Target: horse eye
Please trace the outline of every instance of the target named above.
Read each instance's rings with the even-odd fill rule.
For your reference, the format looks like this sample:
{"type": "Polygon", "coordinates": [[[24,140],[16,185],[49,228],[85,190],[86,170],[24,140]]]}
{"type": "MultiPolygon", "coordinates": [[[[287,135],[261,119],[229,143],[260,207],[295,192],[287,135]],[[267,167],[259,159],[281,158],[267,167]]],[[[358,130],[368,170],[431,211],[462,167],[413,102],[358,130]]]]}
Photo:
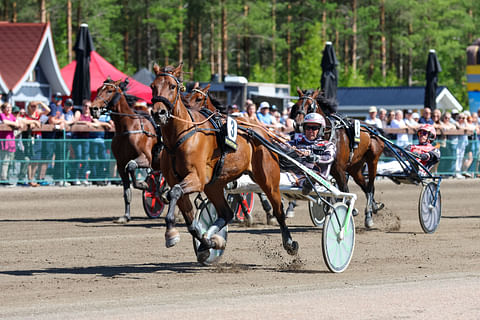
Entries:
{"type": "Polygon", "coordinates": [[[196,102],[200,102],[202,99],[201,98],[197,98],[196,101],[196,102]]]}
{"type": "Polygon", "coordinates": [[[176,86],[172,84],[171,86],[170,84],[170,89],[173,90],[174,90],[176,86]]]}

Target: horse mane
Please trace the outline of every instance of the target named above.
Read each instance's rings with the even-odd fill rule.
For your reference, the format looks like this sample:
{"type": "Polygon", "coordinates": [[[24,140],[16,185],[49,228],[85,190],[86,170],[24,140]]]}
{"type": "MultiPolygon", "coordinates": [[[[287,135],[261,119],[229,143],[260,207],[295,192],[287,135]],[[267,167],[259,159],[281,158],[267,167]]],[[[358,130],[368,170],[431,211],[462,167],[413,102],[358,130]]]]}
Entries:
{"type": "Polygon", "coordinates": [[[207,94],[208,97],[212,103],[214,107],[220,111],[220,113],[225,114],[227,113],[227,109],[223,104],[222,106],[221,102],[208,91],[207,94]]]}
{"type": "Polygon", "coordinates": [[[333,99],[329,99],[325,97],[323,92],[322,92],[317,96],[316,101],[317,103],[320,107],[325,115],[329,115],[337,112],[338,105],[337,101],[333,99]]]}

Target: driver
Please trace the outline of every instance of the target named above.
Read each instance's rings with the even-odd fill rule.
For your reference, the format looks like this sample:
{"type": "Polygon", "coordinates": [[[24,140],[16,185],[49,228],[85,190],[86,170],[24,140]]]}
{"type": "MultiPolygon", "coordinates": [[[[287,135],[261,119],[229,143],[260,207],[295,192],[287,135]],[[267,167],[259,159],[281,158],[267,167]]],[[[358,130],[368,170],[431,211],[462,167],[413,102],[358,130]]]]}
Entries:
{"type": "Polygon", "coordinates": [[[436,131],[433,125],[429,124],[422,124],[418,129],[417,134],[419,142],[417,145],[409,145],[405,148],[409,151],[415,154],[415,155],[426,168],[430,169],[434,165],[440,160],[440,151],[431,144],[436,138],[436,131]]]}
{"type": "MultiPolygon", "coordinates": [[[[308,113],[305,117],[303,122],[304,134],[296,133],[292,140],[288,143],[296,148],[298,152],[304,155],[301,161],[305,166],[316,171],[318,173],[325,179],[327,179],[330,171],[331,165],[335,158],[336,152],[336,147],[334,143],[324,140],[323,136],[325,125],[325,120],[322,115],[315,113],[308,113]]],[[[299,179],[303,181],[303,185],[302,194],[308,194],[312,191],[312,187],[304,177],[299,179]]]]}

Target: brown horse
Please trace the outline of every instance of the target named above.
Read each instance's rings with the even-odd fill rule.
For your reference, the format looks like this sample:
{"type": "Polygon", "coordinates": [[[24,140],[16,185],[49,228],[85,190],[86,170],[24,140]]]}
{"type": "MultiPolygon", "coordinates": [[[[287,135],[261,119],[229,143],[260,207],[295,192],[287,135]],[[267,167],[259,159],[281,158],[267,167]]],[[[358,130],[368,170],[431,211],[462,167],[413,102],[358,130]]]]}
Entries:
{"type": "Polygon", "coordinates": [[[115,125],[115,134],[112,140],[111,148],[116,160],[119,173],[122,180],[124,193],[125,215],[114,221],[120,223],[126,223],[130,221],[130,205],[132,194],[130,187],[130,177],[134,188],[145,190],[148,185],[143,181],[137,181],[135,174],[135,169],[140,168],[152,168],[158,170],[158,163],[152,165],[152,151],[157,143],[157,136],[154,124],[149,120],[150,116],[146,107],[132,106],[138,98],[125,94],[126,88],[128,81],[122,82],[122,80],[114,81],[107,79],[97,91],[97,95],[93,102],[91,107],[93,115],[98,117],[100,112],[109,112],[115,125]]]}
{"type": "Polygon", "coordinates": [[[223,249],[226,241],[216,233],[226,225],[233,217],[233,213],[224,196],[224,188],[228,182],[235,180],[245,173],[250,174],[252,178],[264,191],[272,204],[273,210],[281,229],[283,245],[289,254],[296,254],[298,250],[298,243],[293,241],[285,222],[279,187],[280,171],[278,156],[270,151],[253,136],[258,135],[268,139],[264,132],[255,128],[237,131],[237,150],[226,154],[223,160],[223,165],[217,167],[223,156],[223,148],[217,139],[216,130],[202,114],[197,111],[187,109],[179,96],[182,89],[182,64],[177,67],[154,67],[156,77],[151,85],[153,97],[153,117],[160,126],[165,147],[160,159],[161,169],[171,187],[169,194],[170,201],[166,221],[167,226],[166,237],[166,247],[175,245],[179,240],[179,233],[176,229],[174,216],[175,204],[179,207],[184,217],[190,233],[201,242],[198,252],[197,259],[201,262],[208,258],[210,248],[223,249]],[[218,218],[205,234],[201,234],[194,222],[193,207],[188,197],[190,193],[203,191],[217,210],[218,218]]]}
{"type": "Polygon", "coordinates": [[[297,128],[301,127],[305,115],[309,113],[316,112],[322,114],[326,119],[328,131],[326,135],[326,139],[332,139],[336,142],[337,154],[331,172],[337,183],[340,190],[344,192],[348,192],[348,182],[346,173],[353,177],[354,181],[359,185],[366,196],[367,200],[365,211],[365,224],[366,228],[371,228],[373,224],[372,214],[383,208],[383,204],[375,202],[374,197],[374,182],[377,170],[377,164],[384,148],[384,143],[377,137],[362,127],[360,133],[360,141],[351,155],[350,140],[347,134],[345,126],[335,124],[333,117],[326,117],[323,109],[328,110],[336,110],[335,103],[325,98],[318,90],[304,91],[297,88],[299,99],[292,109],[290,114],[290,118],[294,119],[297,128]],[[364,163],[368,165],[368,183],[363,174],[364,163]]]}
{"type": "Polygon", "coordinates": [[[226,108],[217,100],[209,93],[210,85],[209,83],[204,89],[196,85],[189,94],[185,97],[184,103],[186,102],[187,106],[191,109],[195,110],[199,110],[205,108],[213,112],[217,111],[221,113],[226,114],[226,108]]]}

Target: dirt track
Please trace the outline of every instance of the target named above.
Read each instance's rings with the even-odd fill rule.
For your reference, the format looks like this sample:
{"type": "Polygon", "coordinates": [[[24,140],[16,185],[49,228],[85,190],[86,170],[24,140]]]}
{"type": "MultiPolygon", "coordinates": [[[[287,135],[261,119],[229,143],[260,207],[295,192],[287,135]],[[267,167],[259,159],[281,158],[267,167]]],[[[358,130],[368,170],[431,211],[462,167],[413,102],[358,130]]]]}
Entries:
{"type": "MultiPolygon", "coordinates": [[[[299,256],[291,257],[284,252],[278,227],[264,225],[264,216],[256,197],[255,224],[251,229],[235,225],[230,226],[227,250],[217,266],[205,267],[197,265],[193,251],[191,237],[181,224],[182,240],[175,248],[166,249],[164,243],[164,219],[149,220],[144,215],[139,191],[134,193],[133,210],[134,221],[125,226],[111,224],[112,218],[124,212],[121,187],[16,188],[0,190],[0,319],[22,318],[41,319],[149,319],[153,318],[200,319],[226,318],[245,319],[294,319],[347,318],[362,319],[421,318],[480,319],[480,201],[478,180],[446,180],[442,182],[443,212],[439,228],[434,235],[424,235],[419,224],[417,210],[420,187],[404,185],[398,186],[387,180],[377,183],[377,199],[386,203],[386,209],[375,218],[376,230],[365,232],[362,213],[356,218],[357,234],[355,251],[349,268],[342,274],[330,274],[323,261],[321,246],[321,230],[312,226],[305,203],[296,209],[296,217],[288,221],[293,237],[300,245],[299,256]]],[[[353,191],[359,195],[358,208],[363,212],[364,198],[352,185],[353,191]]]]}

